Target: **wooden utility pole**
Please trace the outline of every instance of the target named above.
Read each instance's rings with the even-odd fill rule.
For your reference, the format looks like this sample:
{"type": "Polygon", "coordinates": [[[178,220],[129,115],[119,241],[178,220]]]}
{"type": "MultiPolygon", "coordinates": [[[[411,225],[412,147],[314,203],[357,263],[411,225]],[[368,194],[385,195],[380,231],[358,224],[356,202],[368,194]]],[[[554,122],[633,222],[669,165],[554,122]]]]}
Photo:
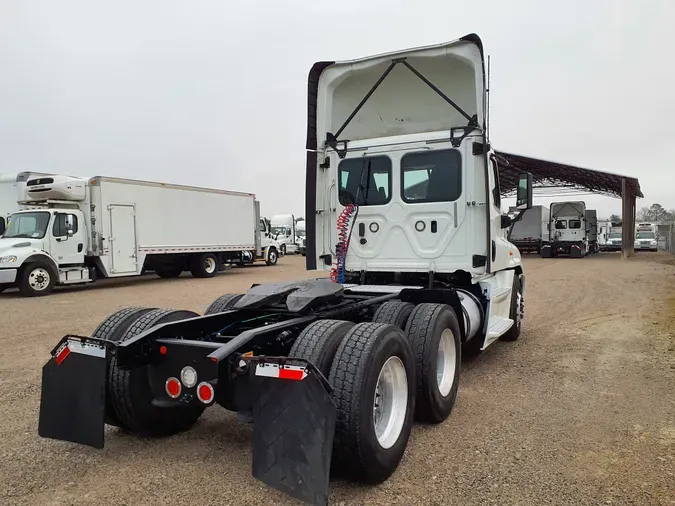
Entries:
{"type": "Polygon", "coordinates": [[[635,227],[636,203],[636,197],[633,192],[626,179],[622,178],[622,259],[626,259],[634,255],[635,227]]]}

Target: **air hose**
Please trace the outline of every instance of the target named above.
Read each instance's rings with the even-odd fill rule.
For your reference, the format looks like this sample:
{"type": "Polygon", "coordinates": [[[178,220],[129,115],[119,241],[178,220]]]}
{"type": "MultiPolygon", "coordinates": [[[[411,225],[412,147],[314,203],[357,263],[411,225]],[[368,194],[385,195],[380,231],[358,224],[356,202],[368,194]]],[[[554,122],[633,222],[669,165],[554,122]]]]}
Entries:
{"type": "Polygon", "coordinates": [[[341,283],[345,283],[346,267],[346,258],[349,247],[353,222],[358,214],[358,206],[354,204],[348,204],[342,211],[337,221],[338,241],[336,248],[336,261],[332,267],[330,277],[333,282],[341,283]]]}

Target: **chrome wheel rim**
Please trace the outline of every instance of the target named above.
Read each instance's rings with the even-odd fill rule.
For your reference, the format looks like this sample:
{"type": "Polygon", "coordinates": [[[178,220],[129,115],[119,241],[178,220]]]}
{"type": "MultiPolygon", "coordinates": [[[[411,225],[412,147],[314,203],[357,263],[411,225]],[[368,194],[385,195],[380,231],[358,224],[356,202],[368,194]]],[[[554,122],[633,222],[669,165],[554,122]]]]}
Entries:
{"type": "Polygon", "coordinates": [[[439,342],[437,361],[437,370],[436,374],[437,384],[441,395],[445,397],[449,395],[452,389],[454,382],[456,366],[456,358],[457,354],[454,336],[450,329],[445,329],[442,333],[439,342]]]}
{"type": "Polygon", "coordinates": [[[49,286],[51,278],[49,273],[46,269],[42,268],[37,268],[30,272],[29,279],[29,284],[32,289],[36,291],[41,291],[45,289],[49,286]]]}
{"type": "Polygon", "coordinates": [[[407,374],[403,363],[397,356],[392,356],[386,361],[381,370],[378,377],[373,407],[373,421],[376,438],[381,447],[385,449],[391,448],[399,439],[405,420],[407,411],[408,389],[407,374]]]}

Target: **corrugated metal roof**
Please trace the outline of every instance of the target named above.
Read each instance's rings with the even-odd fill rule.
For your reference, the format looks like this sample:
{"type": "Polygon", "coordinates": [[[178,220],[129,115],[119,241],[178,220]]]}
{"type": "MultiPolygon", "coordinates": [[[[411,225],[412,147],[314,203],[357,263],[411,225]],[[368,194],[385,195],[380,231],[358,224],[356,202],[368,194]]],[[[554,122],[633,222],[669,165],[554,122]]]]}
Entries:
{"type": "Polygon", "coordinates": [[[622,198],[622,182],[624,178],[637,197],[644,197],[641,191],[639,182],[637,178],[591,169],[583,168],[561,163],[498,151],[496,151],[499,170],[500,186],[502,195],[511,195],[515,192],[518,181],[518,175],[523,172],[532,172],[535,187],[567,187],[573,190],[585,190],[604,195],[622,198]]]}

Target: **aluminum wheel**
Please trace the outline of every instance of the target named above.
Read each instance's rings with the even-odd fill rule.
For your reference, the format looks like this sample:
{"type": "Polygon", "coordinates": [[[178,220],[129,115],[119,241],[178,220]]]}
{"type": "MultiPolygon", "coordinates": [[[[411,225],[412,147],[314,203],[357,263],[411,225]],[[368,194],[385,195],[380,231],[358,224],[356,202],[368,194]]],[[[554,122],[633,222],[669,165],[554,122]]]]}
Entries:
{"type": "Polygon", "coordinates": [[[45,290],[49,286],[51,279],[49,272],[45,268],[39,267],[30,272],[29,279],[28,278],[29,285],[32,289],[39,292],[45,290]]]}
{"type": "Polygon", "coordinates": [[[440,337],[437,359],[437,382],[440,393],[443,397],[448,396],[452,389],[454,382],[455,376],[457,352],[453,332],[449,329],[444,329],[440,337]]]}
{"type": "Polygon", "coordinates": [[[392,447],[399,438],[403,427],[407,412],[408,386],[406,371],[403,363],[397,356],[392,356],[384,364],[379,375],[376,388],[373,409],[373,421],[376,437],[381,447],[387,449],[392,447]]]}
{"type": "Polygon", "coordinates": [[[210,274],[216,271],[217,267],[217,265],[216,260],[212,257],[207,257],[204,261],[204,269],[206,273],[210,274]]]}

